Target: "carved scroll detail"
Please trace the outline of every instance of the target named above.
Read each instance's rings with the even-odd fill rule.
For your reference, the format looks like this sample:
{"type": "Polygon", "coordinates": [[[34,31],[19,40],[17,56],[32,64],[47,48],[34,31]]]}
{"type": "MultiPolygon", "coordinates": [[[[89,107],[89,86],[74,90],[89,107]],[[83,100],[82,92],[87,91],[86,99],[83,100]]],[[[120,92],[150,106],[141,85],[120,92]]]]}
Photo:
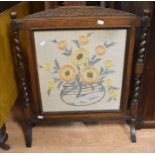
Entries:
{"type": "Polygon", "coordinates": [[[15,52],[16,60],[16,70],[19,81],[19,93],[22,93],[22,98],[25,106],[29,106],[30,102],[29,94],[28,92],[28,88],[26,80],[26,71],[24,61],[23,55],[20,44],[19,37],[19,31],[18,26],[16,20],[16,14],[17,13],[13,12],[11,14],[12,21],[13,35],[15,47],[16,53],[15,52]]]}

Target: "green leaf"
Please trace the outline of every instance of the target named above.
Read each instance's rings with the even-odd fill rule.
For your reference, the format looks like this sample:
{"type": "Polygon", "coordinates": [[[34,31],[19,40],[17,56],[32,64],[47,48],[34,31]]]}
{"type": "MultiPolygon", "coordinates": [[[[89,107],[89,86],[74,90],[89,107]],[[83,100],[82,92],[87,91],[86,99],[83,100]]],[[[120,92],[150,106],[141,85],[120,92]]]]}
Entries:
{"type": "Polygon", "coordinates": [[[96,58],[96,55],[92,55],[94,56],[90,59],[93,60],[96,58]]]}
{"type": "Polygon", "coordinates": [[[101,76],[104,72],[104,68],[102,66],[100,69],[100,74],[101,76]]]}
{"type": "Polygon", "coordinates": [[[55,82],[62,81],[58,78],[55,77],[53,78],[55,82]]]}
{"type": "Polygon", "coordinates": [[[104,46],[107,48],[114,46],[116,43],[117,42],[109,42],[108,44],[106,40],[104,43],[104,46]]]}
{"type": "Polygon", "coordinates": [[[63,83],[64,82],[60,81],[57,87],[59,89],[63,83]]]}
{"type": "Polygon", "coordinates": [[[52,41],[50,42],[57,43],[57,40],[55,39],[54,40],[50,40],[52,41]]]}
{"type": "Polygon", "coordinates": [[[82,89],[81,83],[79,83],[79,90],[77,96],[77,98],[80,96],[82,89]]]}
{"type": "Polygon", "coordinates": [[[67,56],[70,56],[72,52],[72,47],[69,49],[65,49],[65,52],[63,54],[67,56]]]}
{"type": "Polygon", "coordinates": [[[48,89],[47,92],[48,96],[50,96],[51,90],[52,89],[48,89]]]}
{"type": "Polygon", "coordinates": [[[72,55],[71,54],[71,53],[64,52],[63,55],[68,56],[72,55]]]}
{"type": "Polygon", "coordinates": [[[95,90],[95,89],[93,85],[90,85],[91,89],[94,90],[95,90]]]}
{"type": "Polygon", "coordinates": [[[97,63],[101,60],[101,58],[97,58],[97,59],[91,62],[91,65],[95,65],[97,63]]]}
{"type": "Polygon", "coordinates": [[[112,86],[112,89],[118,90],[119,88],[112,86]]]}
{"type": "Polygon", "coordinates": [[[40,65],[37,67],[42,68],[44,67],[40,65]]]}
{"type": "Polygon", "coordinates": [[[88,34],[87,32],[87,37],[90,37],[93,33],[94,32],[89,32],[88,34]]]}
{"type": "Polygon", "coordinates": [[[110,98],[106,101],[109,102],[113,99],[111,98],[110,98]]]}
{"type": "Polygon", "coordinates": [[[61,69],[60,68],[59,64],[56,58],[54,61],[57,69],[61,69]]]}
{"type": "Polygon", "coordinates": [[[117,101],[116,97],[115,99],[114,97],[113,100],[117,101]]]}
{"type": "Polygon", "coordinates": [[[72,40],[76,45],[79,49],[80,48],[80,44],[79,44],[78,40],[72,40]]]}

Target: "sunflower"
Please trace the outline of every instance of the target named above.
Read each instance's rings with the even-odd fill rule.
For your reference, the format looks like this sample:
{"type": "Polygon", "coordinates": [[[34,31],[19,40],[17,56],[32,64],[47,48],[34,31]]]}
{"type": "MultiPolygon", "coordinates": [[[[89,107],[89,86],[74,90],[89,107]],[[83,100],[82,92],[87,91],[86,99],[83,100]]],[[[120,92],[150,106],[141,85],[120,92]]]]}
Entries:
{"type": "Polygon", "coordinates": [[[101,56],[105,54],[106,52],[106,50],[104,46],[100,45],[96,46],[95,50],[97,55],[101,56]]]}
{"type": "Polygon", "coordinates": [[[52,64],[48,63],[45,63],[43,66],[44,69],[48,72],[50,72],[52,68],[52,64]]]}
{"type": "Polygon", "coordinates": [[[118,96],[118,92],[114,90],[113,90],[108,93],[109,97],[114,98],[116,98],[118,96]]]}
{"type": "Polygon", "coordinates": [[[108,60],[104,61],[104,65],[106,68],[110,68],[114,65],[113,64],[112,60],[108,60]]]}
{"type": "Polygon", "coordinates": [[[59,73],[60,78],[64,81],[67,82],[74,80],[76,77],[76,71],[72,65],[67,65],[69,64],[65,65],[64,66],[60,68],[59,73]]]}
{"type": "Polygon", "coordinates": [[[79,38],[79,43],[84,44],[82,45],[86,45],[89,41],[88,37],[84,35],[81,35],[79,38]]]}
{"type": "Polygon", "coordinates": [[[67,44],[66,41],[62,40],[63,41],[58,42],[58,48],[61,50],[65,50],[67,48],[67,44]]]}
{"type": "Polygon", "coordinates": [[[111,86],[112,84],[112,80],[110,79],[106,79],[104,83],[105,87],[107,87],[107,88],[111,86]]]}
{"type": "Polygon", "coordinates": [[[97,69],[92,67],[87,67],[83,69],[81,73],[81,77],[82,81],[88,84],[92,84],[96,83],[99,79],[99,73],[97,69]]]}
{"type": "Polygon", "coordinates": [[[72,52],[71,59],[72,63],[76,65],[84,65],[86,62],[87,64],[87,62],[89,58],[89,54],[87,50],[83,48],[79,48],[77,49],[72,52]]]}
{"type": "Polygon", "coordinates": [[[55,81],[49,81],[48,84],[48,89],[52,89],[56,88],[56,84],[55,81]]]}

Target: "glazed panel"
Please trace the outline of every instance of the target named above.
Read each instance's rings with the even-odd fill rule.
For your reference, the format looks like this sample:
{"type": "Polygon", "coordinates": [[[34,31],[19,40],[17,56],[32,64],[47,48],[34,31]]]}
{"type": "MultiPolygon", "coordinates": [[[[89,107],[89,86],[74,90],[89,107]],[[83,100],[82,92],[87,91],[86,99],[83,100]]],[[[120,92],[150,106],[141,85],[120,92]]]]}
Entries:
{"type": "Polygon", "coordinates": [[[105,29],[99,30],[94,29],[90,30],[54,30],[34,31],[34,40],[37,64],[38,75],[41,98],[42,110],[44,112],[66,112],[91,111],[100,111],[113,110],[115,111],[120,110],[122,90],[123,80],[124,66],[126,47],[127,29],[105,29]]]}

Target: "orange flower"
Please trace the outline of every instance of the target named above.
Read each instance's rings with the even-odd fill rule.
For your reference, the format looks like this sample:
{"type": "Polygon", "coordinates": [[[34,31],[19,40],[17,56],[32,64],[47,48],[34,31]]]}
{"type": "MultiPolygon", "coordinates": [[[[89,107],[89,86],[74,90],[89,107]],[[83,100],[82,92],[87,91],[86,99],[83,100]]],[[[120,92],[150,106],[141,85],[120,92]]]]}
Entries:
{"type": "Polygon", "coordinates": [[[106,52],[106,50],[104,46],[100,45],[98,45],[98,47],[97,45],[95,49],[96,53],[96,54],[100,56],[105,54],[106,52]]]}
{"type": "Polygon", "coordinates": [[[64,81],[67,82],[74,80],[76,77],[76,72],[75,68],[71,65],[66,64],[65,66],[64,64],[64,66],[60,68],[59,73],[60,78],[64,81]]]}
{"type": "Polygon", "coordinates": [[[89,41],[87,36],[83,35],[82,34],[79,38],[79,42],[84,45],[86,45],[89,41]]]}
{"type": "Polygon", "coordinates": [[[62,40],[63,41],[58,42],[58,48],[61,50],[65,50],[67,48],[67,44],[66,41],[62,40]]]}
{"type": "Polygon", "coordinates": [[[87,67],[83,69],[81,73],[81,77],[82,81],[88,84],[92,84],[96,83],[99,79],[99,73],[97,69],[92,67],[87,67]]]}

